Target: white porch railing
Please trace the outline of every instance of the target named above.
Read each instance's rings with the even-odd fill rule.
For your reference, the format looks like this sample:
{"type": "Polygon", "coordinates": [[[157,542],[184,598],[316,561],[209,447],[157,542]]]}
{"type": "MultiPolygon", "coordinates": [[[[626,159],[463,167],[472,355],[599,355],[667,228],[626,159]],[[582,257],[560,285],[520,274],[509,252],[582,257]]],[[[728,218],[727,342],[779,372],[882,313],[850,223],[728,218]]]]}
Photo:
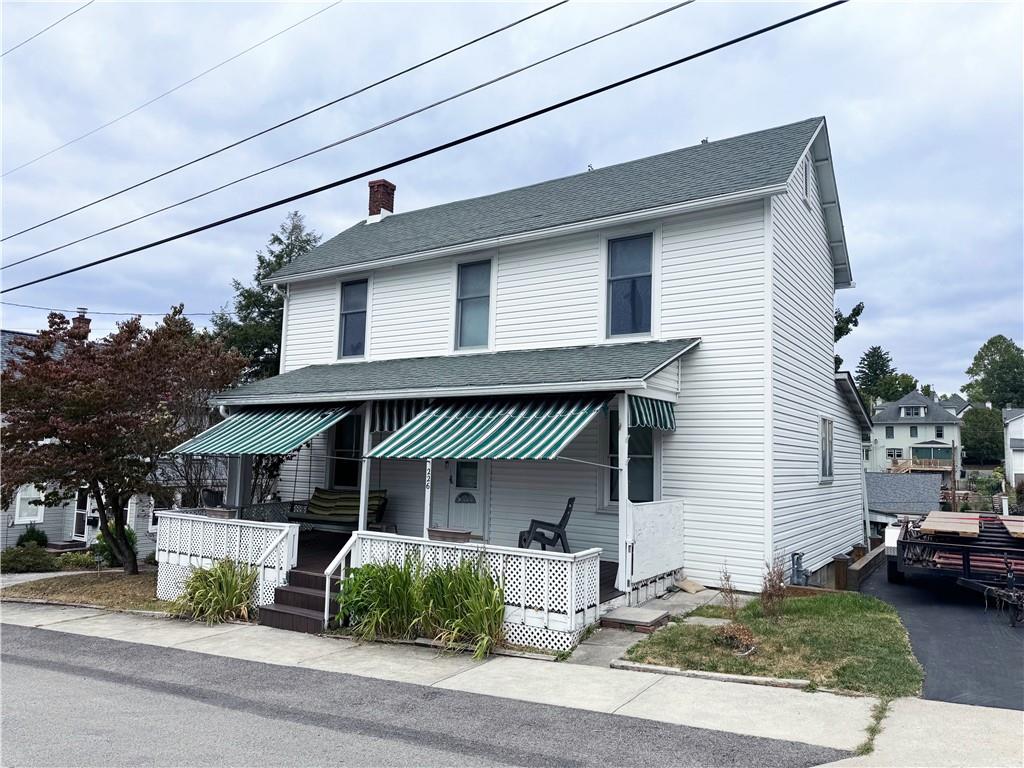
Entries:
{"type": "Polygon", "coordinates": [[[287,582],[287,573],[297,562],[299,525],[283,523],[266,523],[216,518],[182,513],[160,511],[158,515],[156,554],[158,566],[157,597],[168,601],[180,596],[187,575],[195,568],[210,568],[216,561],[227,558],[257,568],[257,585],[253,600],[255,605],[272,604],[275,588],[287,582]]]}
{"type": "Polygon", "coordinates": [[[680,499],[666,499],[658,501],[631,504],[632,534],[630,538],[631,566],[630,585],[633,589],[647,581],[668,576],[684,566],[684,502],[680,499]]]}
{"type": "MultiPolygon", "coordinates": [[[[325,572],[329,584],[350,551],[353,567],[371,563],[401,563],[411,556],[418,557],[427,568],[454,565],[466,560],[480,560],[496,582],[504,585],[505,605],[504,628],[506,639],[509,644],[559,651],[572,649],[588,626],[597,622],[599,617],[600,548],[574,553],[531,550],[475,543],[456,543],[367,531],[357,531],[325,572]]],[[[325,600],[325,618],[330,605],[325,600]]]]}

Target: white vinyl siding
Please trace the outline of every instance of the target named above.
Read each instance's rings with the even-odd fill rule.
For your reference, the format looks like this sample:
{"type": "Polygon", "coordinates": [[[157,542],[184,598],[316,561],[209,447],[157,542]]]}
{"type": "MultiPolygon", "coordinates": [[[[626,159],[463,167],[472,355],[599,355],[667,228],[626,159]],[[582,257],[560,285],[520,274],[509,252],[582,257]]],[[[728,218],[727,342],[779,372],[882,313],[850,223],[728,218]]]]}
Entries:
{"type": "Polygon", "coordinates": [[[686,505],[684,559],[687,575],[705,584],[717,584],[724,564],[740,589],[755,589],[760,585],[764,550],[764,375],[766,253],[763,204],[759,202],[679,217],[663,224],[661,272],[661,337],[701,337],[701,344],[686,355],[681,367],[679,400],[675,408],[677,431],[663,435],[662,498],[684,498],[686,505]]]}
{"type": "Polygon", "coordinates": [[[454,309],[454,274],[450,260],[441,259],[419,264],[397,267],[375,272],[372,281],[372,310],[369,325],[369,357],[375,359],[445,355],[452,346],[452,320],[454,309]]]}
{"type": "Polygon", "coordinates": [[[338,283],[335,279],[290,284],[289,288],[283,357],[283,373],[309,365],[334,362],[337,357],[338,283]]]}
{"type": "Polygon", "coordinates": [[[787,194],[773,198],[771,208],[773,240],[772,309],[773,328],[771,349],[773,454],[772,523],[768,554],[784,558],[787,569],[792,551],[804,552],[804,567],[816,570],[864,539],[861,432],[834,383],[834,277],[815,176],[811,173],[811,205],[803,204],[803,174],[795,174],[787,194]],[[833,480],[820,484],[820,418],[833,419],[833,480]]]}
{"type": "Polygon", "coordinates": [[[595,343],[597,339],[600,282],[600,241],[596,232],[501,249],[495,261],[497,272],[497,286],[495,294],[495,328],[494,349],[500,350],[571,346],[595,343]]]}
{"type": "MultiPolygon", "coordinates": [[[[65,533],[65,507],[47,507],[42,509],[42,521],[32,523],[38,529],[46,533],[49,542],[58,542],[68,538],[65,533]]],[[[3,510],[4,516],[3,523],[0,527],[0,549],[15,546],[18,538],[29,527],[30,523],[9,523],[15,519],[15,505],[13,501],[11,505],[3,510]]],[[[29,493],[33,493],[31,486],[27,486],[29,493]]]]}

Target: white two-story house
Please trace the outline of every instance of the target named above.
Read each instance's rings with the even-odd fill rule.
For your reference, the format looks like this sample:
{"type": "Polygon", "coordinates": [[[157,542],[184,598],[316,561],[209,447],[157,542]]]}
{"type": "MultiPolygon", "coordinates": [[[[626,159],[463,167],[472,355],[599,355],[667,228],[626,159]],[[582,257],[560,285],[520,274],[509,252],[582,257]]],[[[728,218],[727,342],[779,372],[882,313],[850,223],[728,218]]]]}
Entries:
{"type": "Polygon", "coordinates": [[[865,468],[871,472],[933,472],[943,475],[943,484],[947,486],[952,476],[958,476],[962,465],[961,455],[963,447],[960,431],[962,420],[938,400],[913,391],[896,401],[881,405],[873,415],[873,427],[870,446],[865,448],[865,468]]]}
{"type": "Polygon", "coordinates": [[[231,415],[224,423],[180,448],[180,452],[271,452],[264,435],[280,436],[273,450],[295,450],[277,485],[282,499],[306,500],[319,487],[360,491],[360,529],[367,524],[367,496],[386,493],[387,504],[377,537],[427,538],[432,528],[469,531],[473,542],[514,549],[534,518],[558,524],[569,497],[576,499],[565,531],[571,552],[598,551],[601,569],[627,594],[679,570],[706,584],[717,584],[724,567],[741,589],[759,590],[766,562],[801,552],[804,566],[814,572],[865,539],[865,494],[861,450],[872,424],[848,374],[833,372],[834,293],[852,283],[825,119],[815,118],[503,192],[407,212],[397,212],[393,183],[370,181],[370,216],[280,270],[270,281],[286,294],[280,375],[223,393],[214,401],[231,415]]]}

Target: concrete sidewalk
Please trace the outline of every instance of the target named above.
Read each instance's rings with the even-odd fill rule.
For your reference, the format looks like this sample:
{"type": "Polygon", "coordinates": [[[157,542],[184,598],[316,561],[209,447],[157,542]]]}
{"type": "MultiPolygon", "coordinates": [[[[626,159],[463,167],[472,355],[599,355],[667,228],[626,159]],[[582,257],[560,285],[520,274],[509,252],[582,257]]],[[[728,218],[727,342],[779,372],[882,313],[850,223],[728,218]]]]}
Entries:
{"type": "MultiPolygon", "coordinates": [[[[204,625],[189,622],[88,609],[4,602],[0,607],[0,622],[280,665],[302,667],[620,715],[739,734],[793,741],[851,751],[864,741],[875,699],[828,694],[507,657],[476,662],[466,655],[451,655],[412,645],[390,645],[312,636],[251,625],[204,625]]],[[[844,761],[852,765],[1024,765],[1024,728],[1019,713],[907,699],[895,702],[872,756],[844,761]],[[948,724],[958,722],[979,723],[966,731],[987,737],[974,739],[975,754],[964,753],[963,731],[948,724]],[[939,763],[940,758],[962,761],[939,763]]]]}

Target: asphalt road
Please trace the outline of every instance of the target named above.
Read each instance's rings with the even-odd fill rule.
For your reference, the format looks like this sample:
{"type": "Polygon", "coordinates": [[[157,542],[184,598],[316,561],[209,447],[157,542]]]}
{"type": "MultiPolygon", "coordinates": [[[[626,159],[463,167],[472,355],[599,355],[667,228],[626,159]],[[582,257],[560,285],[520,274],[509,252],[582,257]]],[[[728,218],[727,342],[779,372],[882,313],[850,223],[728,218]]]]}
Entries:
{"type": "Polygon", "coordinates": [[[463,693],[320,671],[272,665],[4,624],[2,635],[2,762],[4,766],[321,765],[625,765],[812,766],[846,756],[832,749],[463,693]]]}
{"type": "Polygon", "coordinates": [[[1024,710],[1024,626],[1010,628],[1008,615],[990,606],[986,609],[984,597],[947,581],[918,576],[910,578],[903,584],[889,584],[883,566],[871,575],[862,591],[886,601],[895,607],[908,631],[913,649],[925,672],[923,698],[965,704],[1024,710]]]}

